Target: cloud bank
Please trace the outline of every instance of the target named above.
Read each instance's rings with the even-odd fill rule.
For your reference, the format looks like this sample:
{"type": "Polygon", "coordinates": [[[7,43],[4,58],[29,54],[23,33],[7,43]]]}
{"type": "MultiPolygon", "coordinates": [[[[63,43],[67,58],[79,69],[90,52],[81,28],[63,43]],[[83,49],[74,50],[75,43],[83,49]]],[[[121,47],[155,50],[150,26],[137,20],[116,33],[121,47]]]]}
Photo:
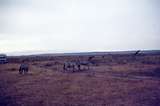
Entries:
{"type": "Polygon", "coordinates": [[[34,0],[1,0],[0,3],[0,48],[0,52],[11,52],[18,51],[37,50],[58,52],[99,51],[122,50],[150,49],[160,49],[160,47],[158,44],[160,40],[160,20],[160,4],[159,0],[99,0],[34,0]]]}

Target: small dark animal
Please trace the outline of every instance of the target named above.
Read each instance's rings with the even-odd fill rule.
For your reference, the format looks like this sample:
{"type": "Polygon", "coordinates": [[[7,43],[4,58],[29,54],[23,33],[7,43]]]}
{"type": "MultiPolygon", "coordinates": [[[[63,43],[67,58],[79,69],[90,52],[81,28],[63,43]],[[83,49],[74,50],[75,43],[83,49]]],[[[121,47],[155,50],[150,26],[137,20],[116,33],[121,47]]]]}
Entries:
{"type": "Polygon", "coordinates": [[[93,58],[95,58],[95,56],[90,56],[88,59],[88,61],[92,61],[93,58]]]}
{"type": "Polygon", "coordinates": [[[135,56],[137,56],[140,52],[140,50],[139,50],[135,52],[134,55],[135,56]]]}
{"type": "Polygon", "coordinates": [[[29,68],[28,64],[22,63],[20,66],[19,70],[19,74],[24,74],[28,72],[29,68]]]}

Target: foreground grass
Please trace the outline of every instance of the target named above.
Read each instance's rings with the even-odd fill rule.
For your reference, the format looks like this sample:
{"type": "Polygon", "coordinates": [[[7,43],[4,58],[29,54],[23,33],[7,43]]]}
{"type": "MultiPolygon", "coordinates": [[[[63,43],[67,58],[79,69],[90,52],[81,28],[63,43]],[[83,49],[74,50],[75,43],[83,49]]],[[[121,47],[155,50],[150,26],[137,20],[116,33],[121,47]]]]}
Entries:
{"type": "Polygon", "coordinates": [[[62,72],[62,68],[61,65],[52,65],[45,67],[45,63],[52,63],[52,61],[48,61],[44,62],[38,62],[31,65],[30,63],[30,72],[26,75],[19,75],[18,70],[19,64],[13,63],[2,65],[0,65],[0,106],[156,106],[160,105],[160,85],[159,87],[160,81],[160,77],[152,74],[155,70],[159,70],[160,68],[159,64],[144,64],[130,63],[122,64],[104,65],[92,66],[90,70],[81,72],[71,73],[66,73],[62,72]],[[144,74],[148,72],[150,74],[144,74]]]}

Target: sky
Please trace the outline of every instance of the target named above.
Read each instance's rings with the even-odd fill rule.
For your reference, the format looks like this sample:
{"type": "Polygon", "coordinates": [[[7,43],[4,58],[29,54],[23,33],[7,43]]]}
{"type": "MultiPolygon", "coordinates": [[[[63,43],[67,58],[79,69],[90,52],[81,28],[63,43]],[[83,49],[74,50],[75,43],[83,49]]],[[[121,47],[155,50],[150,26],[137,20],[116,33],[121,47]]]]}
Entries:
{"type": "Polygon", "coordinates": [[[103,51],[107,51],[146,50],[160,50],[160,20],[160,0],[0,0],[0,53],[27,52],[42,52],[40,51],[57,53],[70,52],[84,52],[103,51]]]}

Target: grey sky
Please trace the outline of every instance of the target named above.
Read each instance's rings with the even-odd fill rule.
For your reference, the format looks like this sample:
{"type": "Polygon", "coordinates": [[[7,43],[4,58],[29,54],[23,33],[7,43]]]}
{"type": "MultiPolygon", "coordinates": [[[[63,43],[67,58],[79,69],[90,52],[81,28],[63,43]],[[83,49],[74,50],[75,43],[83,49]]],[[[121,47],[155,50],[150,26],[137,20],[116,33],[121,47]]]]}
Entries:
{"type": "Polygon", "coordinates": [[[0,0],[0,52],[28,51],[47,51],[60,52],[99,51],[122,50],[151,49],[160,49],[160,47],[158,44],[160,41],[160,0],[0,0]]]}

